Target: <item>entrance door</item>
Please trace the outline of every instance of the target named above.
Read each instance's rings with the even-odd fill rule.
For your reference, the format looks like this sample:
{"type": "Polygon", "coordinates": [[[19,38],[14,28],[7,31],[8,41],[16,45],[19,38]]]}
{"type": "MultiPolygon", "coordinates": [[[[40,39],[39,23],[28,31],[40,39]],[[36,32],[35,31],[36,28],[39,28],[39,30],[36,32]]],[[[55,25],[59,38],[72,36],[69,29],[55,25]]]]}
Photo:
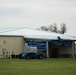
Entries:
{"type": "Polygon", "coordinates": [[[59,52],[59,48],[53,48],[52,51],[52,57],[54,58],[58,58],[59,52]]]}

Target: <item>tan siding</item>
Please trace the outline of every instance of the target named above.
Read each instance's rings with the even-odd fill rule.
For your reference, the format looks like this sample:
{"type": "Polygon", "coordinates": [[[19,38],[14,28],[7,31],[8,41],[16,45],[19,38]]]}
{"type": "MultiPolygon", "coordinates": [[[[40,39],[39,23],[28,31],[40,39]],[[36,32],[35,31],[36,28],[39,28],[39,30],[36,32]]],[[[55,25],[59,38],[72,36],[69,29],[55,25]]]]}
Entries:
{"type": "Polygon", "coordinates": [[[17,55],[18,54],[22,52],[23,52],[23,45],[24,47],[23,43],[24,45],[23,41],[23,37],[1,37],[0,35],[0,55],[4,54],[2,53],[2,49],[5,48],[7,50],[5,51],[9,53],[10,51],[12,53],[13,50],[13,53],[17,55]]]}

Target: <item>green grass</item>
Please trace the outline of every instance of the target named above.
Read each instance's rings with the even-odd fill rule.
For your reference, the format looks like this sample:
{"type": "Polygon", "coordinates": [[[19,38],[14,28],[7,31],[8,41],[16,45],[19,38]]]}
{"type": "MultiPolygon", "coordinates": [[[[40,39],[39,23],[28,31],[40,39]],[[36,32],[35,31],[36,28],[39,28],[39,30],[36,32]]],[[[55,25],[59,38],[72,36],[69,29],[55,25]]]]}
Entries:
{"type": "Polygon", "coordinates": [[[23,59],[0,59],[0,75],[76,75],[76,58],[55,58],[51,59],[53,58],[49,58],[47,59],[41,59],[43,60],[33,59],[29,60],[23,59]]]}

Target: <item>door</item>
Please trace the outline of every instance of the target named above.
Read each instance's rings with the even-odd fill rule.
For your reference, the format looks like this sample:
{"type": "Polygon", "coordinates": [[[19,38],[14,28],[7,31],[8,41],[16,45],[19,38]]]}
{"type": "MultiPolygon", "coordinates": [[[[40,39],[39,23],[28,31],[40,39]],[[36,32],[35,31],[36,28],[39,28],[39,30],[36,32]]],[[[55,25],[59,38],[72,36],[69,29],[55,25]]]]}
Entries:
{"type": "Polygon", "coordinates": [[[59,54],[59,48],[53,48],[52,51],[52,57],[54,58],[58,58],[59,54]]]}

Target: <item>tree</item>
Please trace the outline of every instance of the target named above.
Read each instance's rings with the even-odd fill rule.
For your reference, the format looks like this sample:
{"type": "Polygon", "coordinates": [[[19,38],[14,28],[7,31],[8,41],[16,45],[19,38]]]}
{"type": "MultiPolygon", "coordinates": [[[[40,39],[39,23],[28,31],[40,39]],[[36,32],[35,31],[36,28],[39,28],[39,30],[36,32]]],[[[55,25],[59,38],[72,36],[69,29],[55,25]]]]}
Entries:
{"type": "Polygon", "coordinates": [[[58,30],[57,25],[58,24],[54,23],[50,25],[48,29],[50,30],[48,31],[55,32],[57,33],[58,30]]]}
{"type": "Polygon", "coordinates": [[[63,23],[61,24],[60,33],[62,34],[66,33],[67,29],[65,23],[63,23]]]}
{"type": "Polygon", "coordinates": [[[44,26],[40,26],[42,27],[36,29],[41,30],[48,31],[49,30],[48,27],[44,26]]]}
{"type": "Polygon", "coordinates": [[[60,27],[59,31],[56,23],[54,23],[48,26],[42,26],[39,28],[36,29],[41,30],[53,32],[62,34],[66,33],[67,29],[65,23],[61,23],[60,25],[62,26],[60,27]]]}

